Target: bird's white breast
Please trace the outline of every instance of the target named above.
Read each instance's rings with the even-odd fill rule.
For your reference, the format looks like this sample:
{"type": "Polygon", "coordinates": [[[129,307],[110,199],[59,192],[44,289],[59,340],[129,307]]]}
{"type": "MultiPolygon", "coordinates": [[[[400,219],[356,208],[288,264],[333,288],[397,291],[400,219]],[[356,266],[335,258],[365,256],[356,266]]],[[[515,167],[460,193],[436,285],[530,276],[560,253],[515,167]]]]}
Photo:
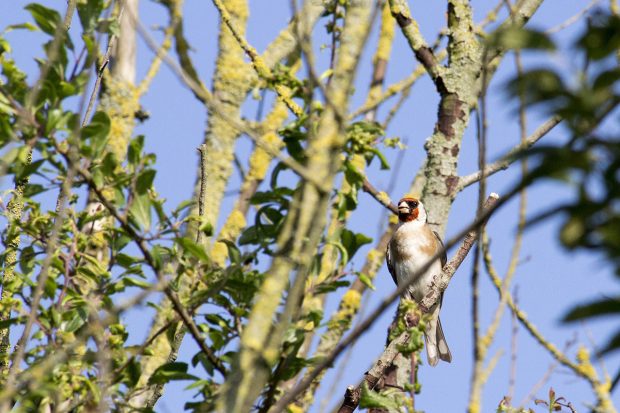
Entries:
{"type": "MultiPolygon", "coordinates": [[[[415,221],[411,221],[399,225],[391,241],[390,248],[392,256],[392,263],[397,281],[399,285],[408,282],[413,275],[418,271],[437,250],[437,242],[434,235],[426,225],[427,224],[415,221]]],[[[422,274],[418,275],[410,286],[409,292],[417,302],[422,299],[426,293],[432,281],[434,275],[438,274],[441,270],[441,265],[438,259],[429,269],[422,274]]]]}

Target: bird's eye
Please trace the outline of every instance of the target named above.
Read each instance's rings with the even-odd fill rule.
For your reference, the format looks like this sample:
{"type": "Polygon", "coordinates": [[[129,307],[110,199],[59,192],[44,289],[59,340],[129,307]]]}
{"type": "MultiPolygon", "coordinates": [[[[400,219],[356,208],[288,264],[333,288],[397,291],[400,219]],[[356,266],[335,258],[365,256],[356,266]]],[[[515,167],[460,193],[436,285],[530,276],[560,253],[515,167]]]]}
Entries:
{"type": "Polygon", "coordinates": [[[416,201],[412,201],[411,203],[410,201],[410,206],[413,208],[417,208],[418,204],[418,202],[416,201]]]}

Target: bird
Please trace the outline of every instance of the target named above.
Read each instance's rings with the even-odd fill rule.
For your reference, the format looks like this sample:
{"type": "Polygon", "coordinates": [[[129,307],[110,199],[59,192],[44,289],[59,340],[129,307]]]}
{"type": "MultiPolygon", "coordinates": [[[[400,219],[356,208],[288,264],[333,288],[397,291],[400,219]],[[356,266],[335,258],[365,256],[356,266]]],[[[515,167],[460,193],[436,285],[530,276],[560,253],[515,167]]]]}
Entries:
{"type": "MultiPolygon", "coordinates": [[[[427,223],[427,214],[423,204],[417,198],[405,196],[398,203],[398,223],[387,247],[386,256],[387,267],[396,285],[411,282],[401,297],[420,302],[429,291],[434,277],[440,273],[447,260],[445,250],[440,260],[436,260],[424,273],[417,275],[412,282],[411,278],[432,257],[444,247],[440,237],[427,223]]],[[[446,341],[439,317],[443,293],[438,303],[430,309],[430,317],[424,333],[428,364],[435,367],[440,359],[447,362],[451,362],[452,356],[446,341]]]]}

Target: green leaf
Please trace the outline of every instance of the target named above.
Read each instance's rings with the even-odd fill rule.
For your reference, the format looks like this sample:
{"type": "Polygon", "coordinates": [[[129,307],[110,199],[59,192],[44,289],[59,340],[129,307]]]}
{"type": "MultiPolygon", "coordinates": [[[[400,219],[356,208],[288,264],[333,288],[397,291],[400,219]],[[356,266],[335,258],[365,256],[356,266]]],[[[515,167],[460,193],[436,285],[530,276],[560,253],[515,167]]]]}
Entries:
{"type": "Polygon", "coordinates": [[[137,165],[139,163],[144,146],[144,136],[140,135],[134,139],[130,142],[127,155],[128,162],[133,165],[137,165]]]}
{"type": "Polygon", "coordinates": [[[70,333],[74,332],[83,325],[88,319],[88,314],[85,308],[79,307],[74,310],[72,310],[68,313],[69,315],[69,320],[64,326],[64,331],[70,333]]]}
{"type": "Polygon", "coordinates": [[[33,246],[28,246],[23,248],[21,252],[20,259],[19,263],[21,271],[25,274],[29,274],[33,270],[35,263],[35,254],[33,246]]]}
{"type": "Polygon", "coordinates": [[[612,298],[608,298],[581,305],[575,307],[563,317],[563,322],[570,322],[597,317],[617,314],[620,315],[620,296],[612,298]]]}
{"type": "Polygon", "coordinates": [[[144,289],[147,289],[151,287],[151,283],[150,283],[146,281],[134,278],[128,277],[124,278],[123,279],[123,284],[126,286],[132,286],[144,289]]]}
{"type": "Polygon", "coordinates": [[[256,226],[252,226],[247,228],[246,228],[241,235],[238,240],[239,245],[244,246],[242,245],[257,244],[259,243],[259,236],[258,231],[256,226]]]}
{"type": "Polygon", "coordinates": [[[315,289],[315,294],[324,294],[329,293],[335,291],[340,288],[349,286],[351,284],[347,281],[334,281],[332,282],[322,283],[316,286],[315,289]]]}
{"type": "Polygon", "coordinates": [[[77,7],[78,13],[80,20],[84,33],[89,33],[93,32],[97,24],[98,19],[101,14],[103,10],[104,5],[102,0],[88,0],[84,2],[78,2],[77,7]]]}
{"type": "Polygon", "coordinates": [[[153,182],[156,174],[156,170],[148,169],[141,172],[138,177],[136,181],[136,189],[139,194],[145,194],[153,186],[153,182]]]}
{"type": "Polygon", "coordinates": [[[594,22],[588,28],[583,36],[578,40],[577,45],[585,49],[587,56],[592,60],[599,60],[603,59],[611,54],[616,52],[620,47],[620,19],[616,16],[610,16],[600,15],[591,20],[594,22]]]}
{"type": "Polygon", "coordinates": [[[148,195],[144,194],[145,195],[138,195],[134,198],[132,203],[129,209],[130,217],[135,225],[140,228],[146,231],[150,230],[151,222],[151,201],[148,195]]]}
{"type": "Polygon", "coordinates": [[[511,26],[507,28],[496,31],[490,38],[489,43],[491,47],[503,49],[527,49],[550,50],[555,50],[555,45],[551,39],[543,32],[524,28],[511,26]]]}
{"type": "Polygon", "coordinates": [[[177,362],[170,362],[159,367],[155,371],[149,380],[149,384],[164,384],[170,381],[179,380],[196,380],[199,378],[187,373],[188,365],[187,363],[177,362]]]}
{"type": "Polygon", "coordinates": [[[372,242],[372,238],[368,237],[361,233],[354,233],[347,229],[343,229],[341,235],[341,242],[344,247],[347,251],[348,257],[348,261],[350,261],[360,247],[371,242],[372,242]]]}
{"type": "Polygon", "coordinates": [[[54,10],[37,3],[32,3],[25,6],[25,9],[28,10],[34,19],[38,27],[44,32],[50,35],[54,35],[57,28],[61,21],[61,17],[59,13],[54,10]]]}
{"type": "Polygon", "coordinates": [[[400,405],[393,397],[386,396],[374,391],[369,389],[367,384],[365,381],[362,386],[361,393],[360,401],[359,405],[360,409],[367,408],[382,408],[390,410],[399,411],[400,405]]]}
{"type": "Polygon", "coordinates": [[[0,320],[0,330],[7,328],[15,324],[23,322],[26,320],[26,317],[22,316],[19,317],[11,318],[4,320],[0,320]]]}
{"type": "Polygon", "coordinates": [[[544,69],[534,69],[511,81],[508,86],[510,91],[515,95],[524,94],[528,102],[533,103],[557,98],[566,94],[566,88],[560,76],[556,73],[550,70],[544,69]]]}
{"type": "Polygon", "coordinates": [[[101,111],[97,111],[93,116],[89,124],[85,126],[82,130],[82,136],[86,138],[90,137],[94,139],[99,139],[107,137],[109,133],[111,124],[110,120],[108,116],[105,112],[101,111]]]}
{"type": "Polygon", "coordinates": [[[207,263],[210,261],[206,252],[203,246],[198,244],[194,241],[186,237],[180,238],[175,238],[175,242],[181,246],[185,252],[196,258],[202,262],[207,263]]]}
{"type": "Polygon", "coordinates": [[[369,277],[365,274],[361,273],[357,273],[358,276],[361,282],[369,288],[374,291],[376,289],[372,282],[371,278],[369,277]]]}
{"type": "Polygon", "coordinates": [[[374,153],[380,161],[381,165],[381,170],[389,170],[390,166],[388,162],[383,153],[376,148],[372,148],[371,150],[370,148],[370,152],[374,153]]]}
{"type": "Polygon", "coordinates": [[[615,68],[615,69],[604,71],[597,76],[593,83],[593,89],[598,90],[602,90],[607,89],[611,87],[620,80],[620,68],[615,68]]]}
{"type": "Polygon", "coordinates": [[[225,239],[221,239],[218,241],[223,242],[227,245],[228,249],[228,254],[230,259],[233,264],[237,264],[237,265],[241,264],[241,254],[235,243],[229,240],[225,239]]]}
{"type": "Polygon", "coordinates": [[[122,373],[125,378],[124,382],[130,388],[136,385],[141,375],[141,368],[139,360],[134,358],[135,359],[130,359],[127,365],[123,370],[122,373]]]}
{"type": "Polygon", "coordinates": [[[560,239],[564,245],[569,248],[573,248],[579,245],[580,241],[582,241],[586,230],[584,220],[583,222],[583,217],[578,216],[574,216],[569,218],[562,228],[560,234],[560,239]]]}
{"type": "Polygon", "coordinates": [[[39,30],[36,26],[31,23],[27,22],[26,23],[16,24],[11,25],[7,26],[4,30],[4,33],[7,33],[13,30],[24,29],[30,31],[35,31],[39,30]]]}
{"type": "Polygon", "coordinates": [[[620,331],[618,331],[607,343],[600,351],[600,354],[603,355],[616,350],[620,349],[620,331]]]}
{"type": "Polygon", "coordinates": [[[98,21],[96,28],[97,31],[101,33],[105,33],[116,36],[120,36],[120,26],[117,19],[113,18],[108,19],[102,19],[98,21]]]}

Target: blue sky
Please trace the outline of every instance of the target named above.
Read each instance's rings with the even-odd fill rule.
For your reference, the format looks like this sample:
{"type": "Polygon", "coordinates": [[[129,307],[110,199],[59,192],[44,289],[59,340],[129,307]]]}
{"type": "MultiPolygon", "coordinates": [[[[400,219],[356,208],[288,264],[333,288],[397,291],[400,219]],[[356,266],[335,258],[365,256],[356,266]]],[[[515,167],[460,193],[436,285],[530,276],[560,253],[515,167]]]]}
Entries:
{"type": "MultiPolygon", "coordinates": [[[[560,326],[559,319],[572,304],[617,291],[609,266],[596,254],[564,251],[556,240],[561,219],[555,218],[527,230],[514,283],[518,286],[519,305],[552,342],[559,346],[576,337],[578,342],[590,346],[590,336],[599,346],[606,342],[613,324],[607,321],[569,326],[560,326]]],[[[141,104],[152,115],[149,120],[136,128],[136,133],[145,134],[147,149],[157,155],[158,173],[155,182],[158,192],[168,199],[169,208],[190,197],[196,173],[197,147],[203,139],[206,116],[204,108],[167,68],[163,67],[141,104]]],[[[462,411],[467,404],[472,364],[472,352],[469,281],[472,263],[470,258],[463,263],[447,290],[442,311],[442,324],[455,361],[421,369],[422,393],[416,400],[417,408],[432,412],[462,411]]],[[[410,97],[392,123],[387,135],[408,138],[409,144],[391,197],[397,199],[406,191],[424,156],[423,143],[432,132],[436,116],[437,96],[433,85],[425,79],[415,84],[410,97]]],[[[339,402],[347,385],[357,383],[382,350],[386,331],[393,313],[391,309],[354,346],[346,365],[338,364],[325,378],[318,397],[328,408],[339,402]],[[342,375],[334,383],[337,371],[342,375]]],[[[519,138],[515,101],[508,98],[502,85],[514,75],[514,60],[511,56],[505,59],[490,88],[489,106],[488,156],[492,161],[515,145],[519,138]]],[[[210,1],[187,0],[184,11],[186,35],[193,48],[192,55],[203,80],[210,85],[217,51],[218,14],[210,1]]],[[[251,0],[247,39],[261,52],[285,25],[291,14],[288,0],[251,0]]],[[[521,400],[547,371],[552,360],[521,327],[518,334],[518,348],[516,400],[521,400]]],[[[492,411],[507,391],[510,363],[510,319],[506,314],[490,355],[502,347],[504,352],[484,391],[483,412],[492,411]]],[[[496,265],[502,275],[507,265],[516,226],[517,203],[513,200],[494,216],[488,226],[496,265]]],[[[529,25],[544,29],[560,24],[587,4],[585,0],[546,0],[529,25]]],[[[410,1],[412,12],[427,40],[431,43],[445,22],[445,1],[410,1]]],[[[551,378],[550,385],[580,410],[594,400],[587,386],[560,367],[551,378]]],[[[41,55],[41,34],[20,31],[9,34],[18,64],[34,77],[36,66],[33,58],[41,55]]],[[[351,216],[350,225],[353,230],[375,237],[384,214],[379,205],[366,194],[360,194],[360,208],[351,216]]],[[[528,191],[528,217],[572,195],[563,183],[543,183],[528,191]]],[[[448,223],[447,238],[458,232],[472,220],[477,203],[477,187],[472,186],[457,197],[448,223]]],[[[407,76],[416,63],[399,30],[388,66],[386,83],[390,84],[407,76]]],[[[359,107],[366,93],[370,77],[370,60],[377,38],[373,32],[358,73],[351,108],[359,107]]],[[[165,412],[180,412],[193,393],[183,390],[185,382],[170,385],[155,410],[165,412]]],[[[477,148],[473,121],[463,140],[458,172],[466,174],[477,170],[477,148]]],[[[572,53],[552,55],[525,55],[525,66],[546,65],[566,68],[568,73],[579,65],[572,53]]],[[[132,341],[141,341],[147,333],[151,311],[146,307],[130,312],[127,316],[132,341]]],[[[497,304],[497,293],[484,275],[481,284],[482,327],[486,328],[497,304]]],[[[368,311],[395,287],[384,265],[376,278],[376,289],[365,300],[368,311]]],[[[23,8],[27,2],[14,1],[4,5],[0,21],[0,31],[5,25],[30,20],[23,8]]],[[[139,11],[147,28],[165,24],[167,19],[162,7],[143,0],[139,11]]],[[[490,177],[487,188],[502,195],[518,177],[518,166],[490,177]]],[[[328,67],[329,50],[320,51],[321,42],[327,42],[322,21],[316,27],[315,47],[321,71],[328,67]]],[[[370,180],[379,188],[387,188],[392,171],[380,171],[375,163],[369,170],[370,180]]],[[[153,55],[140,40],[138,64],[138,80],[144,74],[153,55]]],[[[576,23],[553,37],[564,46],[574,38],[582,26],[576,23]]],[[[487,0],[472,1],[477,22],[497,3],[487,0]]],[[[181,349],[179,360],[188,361],[198,348],[187,338],[181,349]]],[[[567,134],[561,126],[544,138],[545,143],[565,141],[567,134]]],[[[533,131],[546,117],[544,113],[529,112],[528,131],[533,131]]],[[[241,137],[237,150],[242,158],[251,150],[251,141],[241,137]]],[[[604,360],[610,374],[617,372],[620,360],[618,356],[604,360]]],[[[244,107],[244,115],[253,119],[257,102],[250,99],[244,107]]],[[[43,1],[50,7],[64,9],[65,1],[43,1]]],[[[338,303],[335,299],[326,304],[325,313],[328,317],[338,303]]],[[[363,249],[352,262],[358,268],[364,263],[363,249]]],[[[239,188],[239,175],[233,174],[229,189],[239,188]]],[[[234,197],[224,199],[223,212],[231,208],[234,197]]],[[[393,164],[398,151],[389,149],[385,153],[393,164]]],[[[378,112],[382,120],[392,104],[392,100],[378,112]]],[[[540,398],[546,398],[547,385],[536,395],[540,398]]],[[[2,179],[0,189],[6,189],[12,184],[2,179]]],[[[313,411],[321,411],[318,402],[313,411]]],[[[614,399],[620,401],[618,389],[614,399]]]]}

